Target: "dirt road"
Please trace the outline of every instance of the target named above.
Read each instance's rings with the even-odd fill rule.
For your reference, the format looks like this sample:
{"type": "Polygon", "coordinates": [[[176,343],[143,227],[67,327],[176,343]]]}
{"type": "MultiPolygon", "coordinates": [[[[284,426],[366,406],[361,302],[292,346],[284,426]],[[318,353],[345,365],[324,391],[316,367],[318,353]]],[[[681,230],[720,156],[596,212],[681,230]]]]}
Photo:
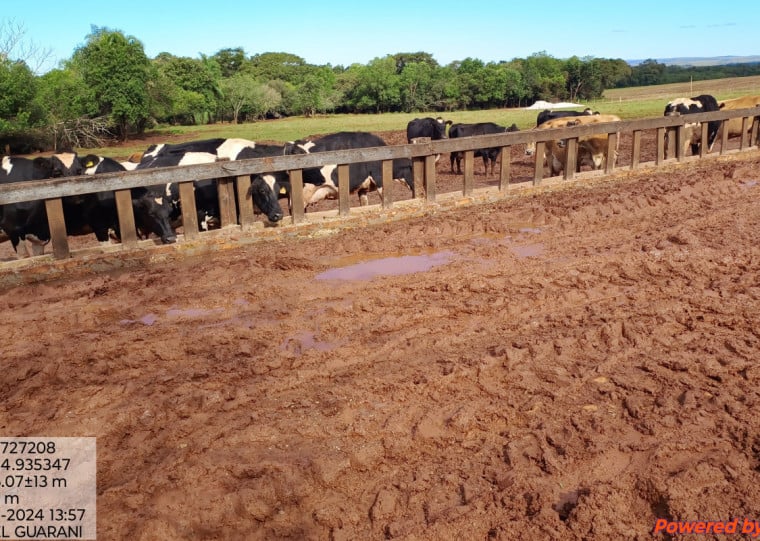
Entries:
{"type": "Polygon", "coordinates": [[[753,153],[604,182],[579,182],[567,189],[314,239],[277,241],[139,270],[20,287],[0,292],[3,320],[0,428],[4,436],[97,436],[98,453],[98,540],[223,539],[591,540],[650,539],[655,520],[760,520],[760,155],[753,153]]]}

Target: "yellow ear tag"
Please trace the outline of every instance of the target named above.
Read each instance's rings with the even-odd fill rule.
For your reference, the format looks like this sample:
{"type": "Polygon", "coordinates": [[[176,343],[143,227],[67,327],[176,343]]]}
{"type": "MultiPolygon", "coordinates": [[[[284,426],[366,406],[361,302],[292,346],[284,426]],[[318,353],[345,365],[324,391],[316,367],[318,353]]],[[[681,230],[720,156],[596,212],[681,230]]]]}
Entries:
{"type": "Polygon", "coordinates": [[[285,195],[283,194],[287,194],[287,191],[285,187],[281,187],[279,191],[279,193],[285,195]]]}
{"type": "Polygon", "coordinates": [[[85,163],[85,167],[89,168],[95,165],[95,162],[90,160],[91,161],[89,161],[85,163]]]}

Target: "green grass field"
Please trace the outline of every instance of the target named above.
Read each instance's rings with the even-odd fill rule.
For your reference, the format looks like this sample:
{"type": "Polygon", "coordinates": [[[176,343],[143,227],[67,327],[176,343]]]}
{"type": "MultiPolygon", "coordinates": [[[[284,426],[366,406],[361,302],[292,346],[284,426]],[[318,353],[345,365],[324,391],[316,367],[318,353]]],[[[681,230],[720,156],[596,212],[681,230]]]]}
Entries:
{"type": "MultiPolygon", "coordinates": [[[[292,117],[283,119],[241,124],[218,124],[198,126],[160,126],[148,134],[152,139],[164,137],[173,142],[219,137],[282,142],[305,138],[313,135],[346,131],[405,131],[407,123],[414,118],[428,116],[442,116],[455,122],[471,123],[492,121],[506,126],[516,123],[521,130],[534,127],[538,111],[514,108],[444,113],[392,113],[376,115],[321,115],[314,117],[292,117]]],[[[602,99],[581,104],[607,114],[615,114],[624,119],[648,118],[661,116],[666,103],[675,97],[711,94],[719,100],[760,93],[760,76],[752,76],[685,83],[606,90],[602,99]]],[[[77,149],[81,153],[92,153],[122,159],[135,152],[143,152],[147,146],[145,141],[135,140],[118,147],[87,149],[77,149]]]]}

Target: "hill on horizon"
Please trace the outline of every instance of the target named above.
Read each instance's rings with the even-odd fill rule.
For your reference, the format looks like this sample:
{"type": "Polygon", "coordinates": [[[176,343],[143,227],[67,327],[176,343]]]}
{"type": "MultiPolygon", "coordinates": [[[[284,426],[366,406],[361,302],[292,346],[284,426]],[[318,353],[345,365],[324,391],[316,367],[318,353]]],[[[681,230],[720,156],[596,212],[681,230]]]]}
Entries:
{"type": "MultiPolygon", "coordinates": [[[[733,64],[750,63],[760,63],[760,55],[750,55],[746,56],[727,56],[705,57],[686,57],[660,58],[654,59],[659,63],[669,65],[683,66],[687,67],[691,66],[695,67],[733,64]]],[[[632,67],[642,63],[648,59],[626,60],[632,67]]]]}

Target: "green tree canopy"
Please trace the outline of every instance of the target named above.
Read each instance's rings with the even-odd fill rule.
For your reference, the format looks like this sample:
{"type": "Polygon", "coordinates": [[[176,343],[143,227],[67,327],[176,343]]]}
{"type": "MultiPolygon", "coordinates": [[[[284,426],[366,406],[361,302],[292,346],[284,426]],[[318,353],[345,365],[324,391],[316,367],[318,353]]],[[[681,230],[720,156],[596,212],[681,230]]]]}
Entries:
{"type": "Polygon", "coordinates": [[[87,37],[87,43],[74,51],[69,67],[79,75],[92,92],[98,105],[98,114],[109,118],[122,138],[126,139],[130,131],[143,132],[149,113],[149,101],[148,84],[150,69],[150,63],[144,51],[142,43],[132,36],[126,36],[121,32],[93,26],[91,32],[87,37]]]}

